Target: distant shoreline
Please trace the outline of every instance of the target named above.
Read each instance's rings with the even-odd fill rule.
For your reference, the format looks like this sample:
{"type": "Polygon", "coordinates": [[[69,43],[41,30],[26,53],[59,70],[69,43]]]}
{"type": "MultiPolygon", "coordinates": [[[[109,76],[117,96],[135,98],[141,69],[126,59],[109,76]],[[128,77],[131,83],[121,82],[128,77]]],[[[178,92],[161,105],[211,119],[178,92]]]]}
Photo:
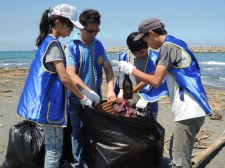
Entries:
{"type": "MultiPolygon", "coordinates": [[[[225,46],[213,46],[207,47],[203,46],[201,47],[189,47],[191,51],[193,51],[195,53],[225,53],[225,46]]],[[[126,47],[106,47],[107,52],[110,53],[116,53],[126,51],[129,49],[126,47]]]]}
{"type": "MultiPolygon", "coordinates": [[[[195,53],[225,53],[225,46],[197,46],[199,47],[195,46],[190,46],[189,49],[195,53]]],[[[110,53],[116,53],[123,52],[128,50],[128,48],[123,46],[119,46],[109,47],[105,46],[107,52],[110,53]]],[[[37,50],[33,49],[31,50],[12,50],[11,52],[19,52],[17,51],[25,52],[34,51],[34,52],[37,50]]],[[[0,52],[9,52],[11,51],[5,50],[3,50],[1,51],[0,52]]]]}

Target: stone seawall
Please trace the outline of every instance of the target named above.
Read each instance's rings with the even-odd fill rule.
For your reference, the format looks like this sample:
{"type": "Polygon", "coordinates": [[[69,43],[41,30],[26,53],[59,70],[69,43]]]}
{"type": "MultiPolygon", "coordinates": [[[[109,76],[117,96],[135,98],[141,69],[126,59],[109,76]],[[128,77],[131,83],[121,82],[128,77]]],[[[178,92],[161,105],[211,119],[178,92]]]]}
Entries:
{"type": "MultiPolygon", "coordinates": [[[[204,47],[190,47],[191,50],[195,53],[225,53],[225,46],[218,46],[210,47],[206,47],[202,46],[204,47]]],[[[106,47],[107,52],[112,53],[118,53],[123,51],[127,51],[129,49],[126,47],[106,47]]]]}

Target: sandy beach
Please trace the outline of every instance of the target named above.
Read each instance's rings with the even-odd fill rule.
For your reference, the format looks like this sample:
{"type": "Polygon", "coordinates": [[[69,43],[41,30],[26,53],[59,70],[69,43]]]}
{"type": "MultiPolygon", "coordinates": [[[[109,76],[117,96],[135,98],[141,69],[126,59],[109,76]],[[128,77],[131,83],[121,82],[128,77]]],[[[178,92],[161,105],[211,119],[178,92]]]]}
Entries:
{"type": "MultiPolygon", "coordinates": [[[[0,168],[1,168],[4,161],[7,150],[8,138],[9,130],[11,126],[24,119],[16,115],[16,110],[19,98],[27,75],[28,69],[10,68],[1,68],[0,71],[0,168]]],[[[208,147],[212,145],[221,135],[225,137],[225,123],[224,119],[225,111],[225,88],[214,87],[210,86],[205,86],[205,87],[211,107],[212,107],[216,115],[213,118],[207,117],[201,131],[205,133],[203,137],[199,142],[199,143],[194,150],[193,153],[204,151],[208,147]]],[[[169,102],[168,98],[164,98],[159,101],[159,108],[158,121],[165,129],[164,156],[161,167],[164,168],[171,167],[167,164],[170,162],[168,153],[170,137],[171,137],[173,130],[173,121],[169,102]]],[[[204,161],[197,167],[201,168],[225,168],[225,162],[224,158],[225,152],[225,145],[222,145],[204,161]]],[[[103,88],[103,93],[106,93],[105,81],[104,79],[103,88]]]]}

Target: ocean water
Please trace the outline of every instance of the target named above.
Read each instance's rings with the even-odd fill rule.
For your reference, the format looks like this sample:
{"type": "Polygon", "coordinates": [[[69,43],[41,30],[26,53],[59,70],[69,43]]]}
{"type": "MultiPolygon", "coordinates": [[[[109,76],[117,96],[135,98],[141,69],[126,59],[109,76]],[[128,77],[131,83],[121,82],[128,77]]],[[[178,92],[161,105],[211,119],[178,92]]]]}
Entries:
{"type": "MultiPolygon", "coordinates": [[[[224,87],[225,89],[225,53],[194,53],[197,58],[201,69],[202,79],[203,84],[211,85],[213,86],[224,87]]],[[[0,68],[29,68],[30,65],[34,57],[35,53],[35,51],[0,51],[0,68]]],[[[116,53],[109,53],[109,58],[112,64],[114,72],[118,72],[118,57],[116,53]]]]}
{"type": "Polygon", "coordinates": [[[20,68],[29,67],[35,55],[35,52],[37,51],[32,50],[34,51],[0,51],[0,68],[20,68]]]}

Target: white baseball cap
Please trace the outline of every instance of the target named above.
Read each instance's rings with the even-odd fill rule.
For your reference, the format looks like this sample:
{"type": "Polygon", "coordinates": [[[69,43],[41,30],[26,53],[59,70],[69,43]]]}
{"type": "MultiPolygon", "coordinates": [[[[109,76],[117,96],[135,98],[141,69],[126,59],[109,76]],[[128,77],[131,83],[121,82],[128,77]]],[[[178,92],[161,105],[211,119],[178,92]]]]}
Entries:
{"type": "Polygon", "coordinates": [[[67,18],[73,23],[75,27],[79,29],[83,29],[84,28],[82,24],[77,20],[77,11],[75,7],[67,4],[59,4],[61,5],[56,5],[58,6],[54,7],[51,13],[51,15],[55,15],[60,16],[67,18]]]}

